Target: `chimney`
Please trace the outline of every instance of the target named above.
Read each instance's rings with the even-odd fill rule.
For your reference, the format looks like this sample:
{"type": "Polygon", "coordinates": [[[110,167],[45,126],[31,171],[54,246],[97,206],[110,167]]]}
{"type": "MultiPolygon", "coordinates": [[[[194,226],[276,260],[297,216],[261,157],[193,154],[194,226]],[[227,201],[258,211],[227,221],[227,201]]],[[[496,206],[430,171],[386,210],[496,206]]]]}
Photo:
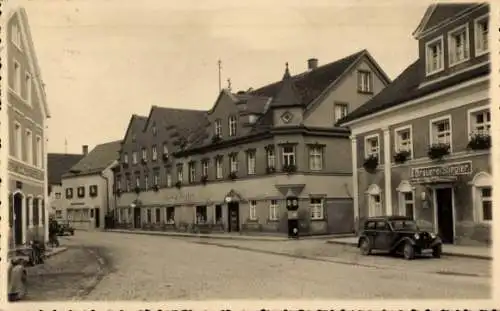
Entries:
{"type": "Polygon", "coordinates": [[[318,59],[314,58],[310,58],[312,59],[308,59],[308,70],[313,70],[317,68],[318,66],[318,59]]]}
{"type": "Polygon", "coordinates": [[[82,151],[83,155],[87,155],[88,153],[88,145],[83,145],[82,147],[82,151]]]}

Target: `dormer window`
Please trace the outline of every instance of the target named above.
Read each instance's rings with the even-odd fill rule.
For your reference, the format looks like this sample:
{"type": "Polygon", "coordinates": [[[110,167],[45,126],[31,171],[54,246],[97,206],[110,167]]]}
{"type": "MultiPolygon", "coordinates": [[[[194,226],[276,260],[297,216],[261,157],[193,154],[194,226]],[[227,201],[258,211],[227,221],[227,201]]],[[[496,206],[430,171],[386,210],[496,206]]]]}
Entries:
{"type": "Polygon", "coordinates": [[[229,119],[229,136],[234,136],[236,135],[237,123],[236,116],[230,116],[229,119]]]}
{"type": "Polygon", "coordinates": [[[164,143],[163,146],[163,154],[168,156],[169,152],[168,148],[168,144],[166,143],[164,143]]]}
{"type": "Polygon", "coordinates": [[[222,124],[220,119],[216,119],[214,123],[214,135],[218,137],[222,137],[222,124]]]}
{"type": "Polygon", "coordinates": [[[433,74],[443,70],[444,57],[443,48],[443,36],[437,38],[426,43],[426,71],[427,75],[433,74]]]}
{"type": "Polygon", "coordinates": [[[484,16],[479,18],[475,21],[474,30],[475,28],[475,55],[478,56],[488,52],[488,46],[489,20],[488,16],[484,16]]]}
{"type": "Polygon", "coordinates": [[[157,134],[157,128],[155,124],[152,126],[152,132],[153,136],[156,136],[157,134]]]}
{"type": "Polygon", "coordinates": [[[258,116],[257,118],[257,115],[252,114],[248,116],[249,120],[249,124],[254,124],[257,120],[258,116]]]}
{"type": "Polygon", "coordinates": [[[452,66],[463,62],[469,60],[469,40],[468,29],[467,24],[452,31],[448,34],[449,58],[449,65],[452,66]]]}

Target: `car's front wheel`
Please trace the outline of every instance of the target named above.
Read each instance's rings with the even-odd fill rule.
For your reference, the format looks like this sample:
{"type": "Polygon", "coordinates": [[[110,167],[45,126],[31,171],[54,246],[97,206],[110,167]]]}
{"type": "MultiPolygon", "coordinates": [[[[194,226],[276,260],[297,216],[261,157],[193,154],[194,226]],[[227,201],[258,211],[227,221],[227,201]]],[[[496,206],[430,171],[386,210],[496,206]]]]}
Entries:
{"type": "Polygon", "coordinates": [[[361,254],[365,256],[370,255],[371,251],[371,246],[369,240],[365,238],[363,238],[360,244],[360,246],[361,254]]]}
{"type": "Polygon", "coordinates": [[[440,258],[442,253],[442,246],[440,245],[438,245],[433,247],[432,256],[435,258],[440,258]]]}
{"type": "Polygon", "coordinates": [[[409,260],[414,259],[415,255],[415,250],[412,244],[408,242],[409,243],[405,243],[403,250],[403,254],[405,259],[409,260]]]}

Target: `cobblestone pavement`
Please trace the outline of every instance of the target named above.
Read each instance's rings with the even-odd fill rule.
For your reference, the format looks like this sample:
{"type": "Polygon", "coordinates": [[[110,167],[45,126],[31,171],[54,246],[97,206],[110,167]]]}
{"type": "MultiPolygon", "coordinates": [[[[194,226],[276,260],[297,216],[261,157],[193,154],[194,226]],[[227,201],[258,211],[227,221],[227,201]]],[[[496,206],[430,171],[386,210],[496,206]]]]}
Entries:
{"type": "MultiPolygon", "coordinates": [[[[462,272],[469,273],[474,269],[485,272],[488,268],[473,268],[468,265],[481,266],[487,263],[479,260],[471,261],[458,258],[431,259],[411,262],[415,266],[406,270],[393,268],[397,259],[373,257],[361,259],[353,253],[346,255],[344,264],[323,260],[330,255],[355,251],[341,246],[326,244],[323,250],[320,245],[321,241],[248,242],[247,246],[251,244],[261,245],[253,250],[238,249],[234,247],[247,242],[198,239],[97,232],[78,232],[73,238],[75,243],[80,243],[88,247],[97,247],[105,249],[113,268],[84,299],[91,300],[141,300],[156,301],[172,299],[180,300],[225,299],[398,299],[425,298],[443,299],[458,298],[462,299],[475,298],[488,299],[491,295],[491,280],[487,277],[478,277],[430,273],[423,266],[428,265],[456,265],[468,268],[462,272]],[[359,263],[365,260],[376,262],[388,261],[384,267],[355,265],[357,259],[359,263]],[[262,250],[264,246],[275,251],[287,250],[292,254],[278,255],[268,253],[269,249],[262,250]],[[317,255],[316,260],[301,258],[307,251],[317,255]],[[222,246],[203,244],[197,242],[215,242],[222,246]],[[230,241],[239,245],[227,245],[230,241]],[[348,258],[357,258],[350,262],[348,258]]],[[[398,265],[410,267],[410,263],[399,258],[398,265]]]]}
{"type": "Polygon", "coordinates": [[[86,247],[78,246],[67,238],[62,238],[60,242],[69,248],[66,251],[55,255],[47,259],[44,264],[28,268],[28,296],[22,301],[51,301],[72,300],[85,295],[96,285],[104,270],[102,264],[98,260],[98,255],[99,249],[90,249],[86,247]]]}

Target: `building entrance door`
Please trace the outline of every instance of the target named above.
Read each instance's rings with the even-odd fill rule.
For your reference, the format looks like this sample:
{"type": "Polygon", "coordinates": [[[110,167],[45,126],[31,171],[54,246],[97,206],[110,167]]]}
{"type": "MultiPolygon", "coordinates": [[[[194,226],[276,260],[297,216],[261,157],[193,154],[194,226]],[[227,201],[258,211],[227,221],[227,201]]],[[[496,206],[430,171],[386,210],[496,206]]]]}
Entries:
{"type": "Polygon", "coordinates": [[[239,203],[237,202],[231,202],[229,203],[228,204],[228,231],[231,232],[239,232],[239,203]]]}
{"type": "Polygon", "coordinates": [[[95,228],[99,228],[100,226],[100,210],[99,208],[95,208],[94,211],[95,227],[95,228]]]}
{"type": "Polygon", "coordinates": [[[141,228],[141,211],[140,207],[134,207],[134,228],[141,228]]]}
{"type": "Polygon", "coordinates": [[[454,241],[453,202],[453,191],[451,187],[446,188],[441,188],[435,189],[436,209],[437,221],[438,233],[442,239],[443,243],[453,243],[454,241]]]}

